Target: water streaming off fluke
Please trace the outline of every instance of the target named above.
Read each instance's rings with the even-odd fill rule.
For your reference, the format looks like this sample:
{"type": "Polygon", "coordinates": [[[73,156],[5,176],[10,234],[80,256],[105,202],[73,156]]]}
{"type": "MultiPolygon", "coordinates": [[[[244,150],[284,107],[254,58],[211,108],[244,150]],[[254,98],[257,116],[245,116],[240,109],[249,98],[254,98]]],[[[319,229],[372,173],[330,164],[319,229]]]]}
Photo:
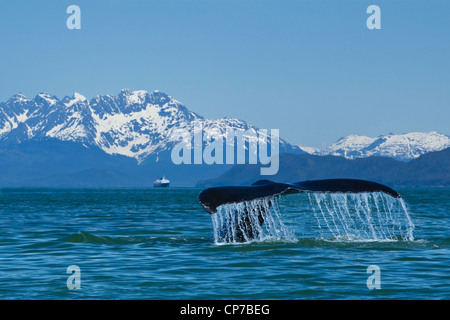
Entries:
{"type": "Polygon", "coordinates": [[[275,240],[295,240],[294,233],[283,223],[279,209],[276,201],[276,197],[268,197],[245,202],[231,203],[223,205],[218,208],[217,212],[211,215],[213,223],[215,241],[217,244],[228,243],[238,243],[254,241],[275,240]]]}
{"type": "MultiPolygon", "coordinates": [[[[299,217],[303,219],[315,219],[316,239],[335,239],[349,241],[393,241],[397,240],[414,241],[413,233],[414,227],[405,204],[401,198],[395,198],[380,192],[369,192],[365,193],[308,193],[310,207],[309,216],[299,217]]],[[[279,197],[269,197],[235,203],[230,203],[219,206],[216,213],[211,215],[214,229],[214,236],[216,244],[272,240],[291,241],[296,240],[295,231],[283,221],[284,217],[277,202],[279,197]]]]}
{"type": "Polygon", "coordinates": [[[399,240],[414,241],[413,233],[414,227],[403,199],[399,198],[394,198],[381,192],[374,192],[372,193],[360,193],[356,194],[346,193],[317,193],[309,194],[309,198],[314,215],[322,238],[338,238],[346,240],[371,240],[376,241],[399,240]]]}

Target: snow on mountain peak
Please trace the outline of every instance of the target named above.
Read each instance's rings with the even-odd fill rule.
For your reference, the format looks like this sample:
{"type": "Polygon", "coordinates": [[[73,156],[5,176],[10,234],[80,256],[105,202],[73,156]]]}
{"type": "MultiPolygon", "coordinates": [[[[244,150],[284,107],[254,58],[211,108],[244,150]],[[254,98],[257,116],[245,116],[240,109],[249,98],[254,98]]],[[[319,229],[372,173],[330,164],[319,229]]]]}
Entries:
{"type": "Polygon", "coordinates": [[[122,92],[125,97],[126,100],[128,105],[135,104],[141,104],[145,101],[146,97],[149,93],[147,91],[143,90],[130,91],[129,89],[128,89],[120,91],[122,92]]]}
{"type": "MultiPolygon", "coordinates": [[[[1,103],[0,111],[0,142],[7,140],[10,134],[18,141],[46,139],[53,138],[65,141],[79,142],[86,146],[92,145],[98,147],[109,154],[117,154],[136,158],[140,163],[148,156],[170,149],[177,141],[172,140],[175,131],[182,129],[192,131],[193,122],[197,120],[203,122],[205,132],[219,128],[219,132],[226,132],[226,128],[251,128],[251,126],[243,121],[231,118],[215,120],[208,120],[187,109],[183,104],[164,93],[157,90],[150,92],[143,90],[136,90],[122,89],[117,96],[105,95],[99,95],[89,100],[77,92],[71,97],[66,97],[61,100],[48,94],[40,93],[32,100],[9,100],[5,103],[1,103]]],[[[280,146],[295,148],[280,139],[280,146]]]]}
{"type": "Polygon", "coordinates": [[[299,145],[299,148],[305,152],[311,154],[316,154],[314,155],[320,154],[320,149],[312,147],[305,146],[299,145]]]}
{"type": "Polygon", "coordinates": [[[18,94],[14,94],[9,100],[12,102],[18,102],[20,103],[25,102],[30,100],[26,97],[26,96],[21,93],[16,93],[18,94]]]}
{"type": "Polygon", "coordinates": [[[57,98],[46,93],[40,93],[36,96],[35,100],[42,100],[46,101],[48,105],[52,106],[56,104],[59,100],[57,98]]]}
{"type": "Polygon", "coordinates": [[[410,160],[418,157],[423,154],[434,151],[439,151],[444,149],[450,147],[450,136],[434,132],[413,132],[401,134],[396,134],[390,133],[386,135],[381,135],[375,138],[354,134],[341,138],[330,146],[322,150],[308,150],[303,147],[303,150],[311,154],[328,155],[342,156],[349,159],[362,158],[372,156],[377,156],[390,157],[399,160],[410,160]]]}
{"type": "Polygon", "coordinates": [[[78,100],[81,101],[85,101],[87,100],[86,97],[77,92],[75,92],[74,91],[73,98],[78,100]]]}
{"type": "Polygon", "coordinates": [[[75,104],[78,103],[87,101],[87,98],[79,93],[77,92],[75,92],[71,98],[66,97],[66,98],[62,100],[64,104],[68,107],[70,107],[75,104]]]}

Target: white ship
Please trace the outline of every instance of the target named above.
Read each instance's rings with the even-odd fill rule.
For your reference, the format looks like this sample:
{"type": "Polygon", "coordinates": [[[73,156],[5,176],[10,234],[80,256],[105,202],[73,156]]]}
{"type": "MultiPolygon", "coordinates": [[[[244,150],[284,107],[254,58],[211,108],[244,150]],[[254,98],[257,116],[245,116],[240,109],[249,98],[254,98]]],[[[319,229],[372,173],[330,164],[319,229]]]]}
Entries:
{"type": "Polygon", "coordinates": [[[170,181],[171,180],[169,180],[164,177],[161,178],[156,180],[155,179],[153,186],[156,187],[169,187],[170,181]]]}

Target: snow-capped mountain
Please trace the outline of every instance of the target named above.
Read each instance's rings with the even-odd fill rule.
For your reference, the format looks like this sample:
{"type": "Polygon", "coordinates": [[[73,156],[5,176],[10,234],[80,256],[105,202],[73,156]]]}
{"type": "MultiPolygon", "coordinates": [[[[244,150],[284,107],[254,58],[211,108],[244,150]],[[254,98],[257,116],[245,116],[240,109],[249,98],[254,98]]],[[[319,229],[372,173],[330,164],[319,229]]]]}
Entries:
{"type": "Polygon", "coordinates": [[[450,147],[450,136],[434,132],[413,132],[404,134],[393,134],[383,135],[375,138],[359,135],[351,135],[341,138],[336,142],[330,146],[322,150],[318,149],[304,147],[300,147],[302,150],[311,154],[322,155],[331,155],[342,156],[348,159],[363,158],[371,156],[380,156],[393,158],[393,159],[405,161],[414,159],[426,153],[434,151],[440,151],[450,147]]]}
{"type": "MultiPolygon", "coordinates": [[[[26,141],[40,141],[52,138],[60,140],[81,143],[86,147],[95,146],[112,155],[117,154],[134,158],[141,162],[150,155],[157,155],[161,152],[169,150],[180,140],[176,138],[180,130],[188,130],[193,133],[193,124],[196,120],[201,123],[206,137],[216,134],[225,137],[228,129],[258,130],[257,128],[241,120],[230,118],[210,120],[188,110],[182,103],[159,91],[148,92],[143,90],[131,91],[125,88],[117,96],[105,95],[99,95],[90,100],[78,93],[60,100],[56,97],[45,93],[38,94],[34,99],[30,99],[21,94],[16,94],[6,102],[0,104],[0,144],[20,143],[26,141]]],[[[280,139],[280,152],[290,152],[303,153],[297,146],[293,146],[280,139]]],[[[259,139],[266,138],[260,135],[259,139]]]]}

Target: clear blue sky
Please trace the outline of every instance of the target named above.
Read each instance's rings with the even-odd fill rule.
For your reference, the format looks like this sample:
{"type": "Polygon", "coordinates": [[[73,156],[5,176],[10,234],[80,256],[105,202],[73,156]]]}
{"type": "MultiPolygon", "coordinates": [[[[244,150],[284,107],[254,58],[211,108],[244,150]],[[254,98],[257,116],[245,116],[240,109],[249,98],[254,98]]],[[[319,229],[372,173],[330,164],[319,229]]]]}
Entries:
{"type": "Polygon", "coordinates": [[[233,117],[245,120],[261,128],[280,128],[280,135],[292,143],[318,147],[329,145],[342,136],[353,133],[374,136],[391,132],[434,131],[450,134],[450,1],[298,1],[231,0],[85,1],[2,1],[0,5],[0,102],[19,92],[33,98],[38,92],[48,92],[61,98],[76,91],[90,98],[98,94],[117,94],[122,88],[163,91],[182,102],[190,109],[208,118],[233,117]],[[381,7],[381,30],[369,30],[366,26],[366,7],[375,3],[381,7]],[[81,7],[81,30],[68,30],[66,9],[71,3],[81,7]]]}

